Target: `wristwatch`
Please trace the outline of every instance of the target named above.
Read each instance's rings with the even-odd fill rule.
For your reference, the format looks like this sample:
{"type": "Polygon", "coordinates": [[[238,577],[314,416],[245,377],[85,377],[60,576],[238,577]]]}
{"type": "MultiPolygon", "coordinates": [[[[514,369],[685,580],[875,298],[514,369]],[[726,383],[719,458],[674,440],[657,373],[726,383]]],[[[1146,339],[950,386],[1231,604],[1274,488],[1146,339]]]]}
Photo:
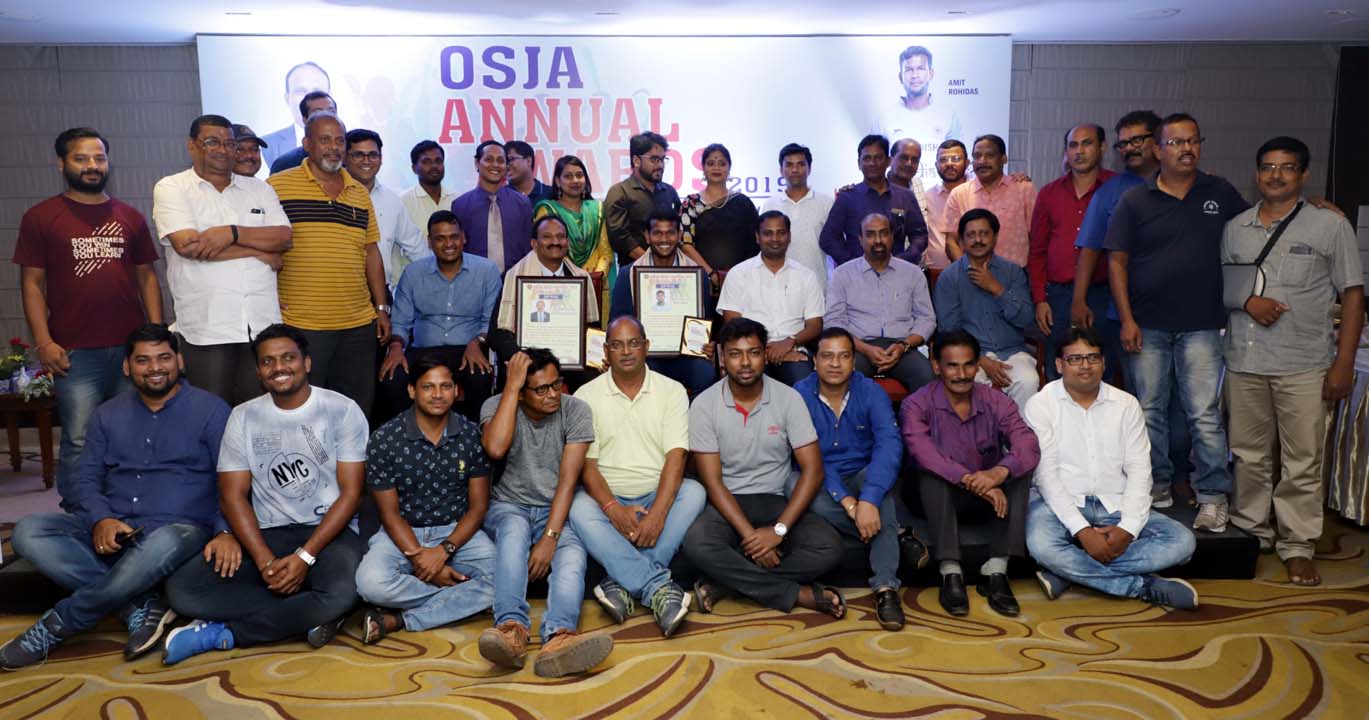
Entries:
{"type": "Polygon", "coordinates": [[[392,306],[388,304],[378,304],[375,309],[379,312],[383,312],[387,314],[390,314],[392,310],[392,306]]]}
{"type": "Polygon", "coordinates": [[[558,539],[561,537],[561,533],[562,532],[550,529],[545,530],[545,536],[554,539],[558,539]]]}
{"type": "Polygon", "coordinates": [[[773,530],[778,537],[783,538],[787,535],[788,527],[784,523],[780,522],[776,522],[774,526],[773,525],[773,530]]]}
{"type": "Polygon", "coordinates": [[[442,541],[441,546],[444,550],[449,556],[454,555],[458,550],[457,546],[449,541],[442,541]]]}
{"type": "Polygon", "coordinates": [[[301,546],[294,551],[294,554],[304,561],[307,565],[312,567],[316,561],[316,557],[310,553],[301,546]]]}

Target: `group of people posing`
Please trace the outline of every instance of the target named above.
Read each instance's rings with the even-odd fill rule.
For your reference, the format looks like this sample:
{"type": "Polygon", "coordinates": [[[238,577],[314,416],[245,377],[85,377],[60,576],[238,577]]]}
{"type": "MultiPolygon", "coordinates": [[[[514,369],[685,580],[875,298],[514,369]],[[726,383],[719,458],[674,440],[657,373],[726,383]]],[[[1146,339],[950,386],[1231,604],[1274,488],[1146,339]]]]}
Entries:
{"type": "Polygon", "coordinates": [[[1228,182],[1197,169],[1204,137],[1192,116],[1129,112],[1114,128],[1125,174],[1101,169],[1105,130],[1082,124],[1064,136],[1065,175],[1036,191],[1028,178],[1004,174],[1007,147],[996,135],[937,147],[938,187],[921,186],[919,144],[868,135],[857,146],[863,180],[828,197],[807,186],[812,153],[792,143],[778,153],[787,188],[762,210],[727,186],[731,155],[721,144],[704,149],[705,190],[682,200],[662,179],[667,140],[649,131],[631,139],[632,174],[595,202],[582,161],[560,157],[547,187],[535,179],[531,147],[487,141],[475,150],[478,187],[453,199],[443,194],[443,148],[425,140],[410,153],[419,184],[401,196],[378,184],[382,140],[371,130],[346,131],[326,93],[310,93],[300,105],[308,120],[297,166],[257,181],[261,139],[217,115],[196,118],[186,145],[193,166],[156,184],[153,215],[166,256],[177,325],[164,327],[152,236],[138,212],[105,194],[109,144],[88,127],[63,132],[55,147],[69,189],[25,214],[17,246],[27,315],[41,361],[55,374],[63,425],[59,488],[65,513],[27,517],[15,527],[14,547],[72,594],[0,649],[0,667],[39,663],[56,644],[115,612],[129,625],[128,658],[162,645],[164,662],[304,635],[315,648],[328,643],[361,597],[363,642],[440,626],[494,608],[494,625],[479,636],[480,654],[501,667],[523,667],[530,635],[527,583],[547,579],[536,673],[553,677],[592,669],[612,652],[607,633],[577,634],[590,557],[605,571],[592,594],[616,623],[646,605],[664,635],[733,594],[784,612],[799,606],[843,618],[843,593],[819,581],[843,561],[846,537],[865,545],[878,624],[891,632],[904,626],[898,563],[921,546],[900,525],[900,484],[915,483],[948,614],[969,613],[959,524],[984,521],[992,538],[977,590],[999,614],[1017,615],[1008,562],[1031,553],[1047,598],[1074,584],[1170,607],[1197,608],[1193,586],[1155,574],[1192,556],[1193,532],[1156,509],[1173,505],[1172,480],[1191,456],[1196,530],[1223,533],[1229,517],[1285,560],[1292,583],[1319,583],[1311,557],[1322,526],[1321,461],[1328,402],[1348,394],[1363,315],[1362,270],[1350,225],[1324,202],[1302,199],[1310,152],[1296,138],[1273,138],[1254,154],[1259,201],[1252,208],[1228,182]],[[523,276],[593,277],[603,289],[584,320],[605,327],[606,371],[566,370],[550,351],[518,346],[513,282],[523,276]],[[717,328],[703,358],[651,356],[630,280],[633,265],[700,266],[717,328]],[[1223,288],[1223,267],[1257,267],[1258,284],[1223,288]],[[367,489],[380,527],[364,539],[357,515],[367,489]],[[698,576],[687,591],[671,573],[678,550],[698,576]],[[882,377],[906,391],[896,414],[882,377]],[[1044,389],[1030,343],[1045,345],[1044,389]],[[1231,424],[1217,408],[1224,375],[1231,424]]]}

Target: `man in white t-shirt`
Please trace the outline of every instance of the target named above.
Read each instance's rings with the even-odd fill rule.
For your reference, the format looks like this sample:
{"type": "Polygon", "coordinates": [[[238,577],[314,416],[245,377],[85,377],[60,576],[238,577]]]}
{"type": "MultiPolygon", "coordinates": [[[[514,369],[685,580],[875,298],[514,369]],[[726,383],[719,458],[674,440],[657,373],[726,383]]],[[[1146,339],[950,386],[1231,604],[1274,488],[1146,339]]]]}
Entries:
{"type": "Polygon", "coordinates": [[[355,517],[364,484],[368,423],[357,404],[340,393],[308,385],[310,362],[307,338],[298,330],[277,323],[261,331],[253,342],[259,377],[268,394],[237,406],[229,417],[218,461],[221,509],[247,558],[235,573],[218,574],[210,564],[193,560],[180,568],[167,583],[170,604],[180,615],[202,619],[168,634],[162,662],[169,665],[201,653],[272,642],[304,634],[313,648],[327,644],[357,600],[355,575],[365,548],[356,531],[355,517]]]}
{"type": "Polygon", "coordinates": [[[790,142],[779,151],[780,169],[786,183],[784,190],[771,196],[762,207],[763,213],[774,210],[784,213],[791,221],[791,243],[786,255],[814,272],[820,286],[825,288],[830,271],[830,259],[819,245],[821,232],[834,203],[834,196],[828,193],[819,194],[808,185],[812,162],[812,154],[808,147],[790,142]]]}

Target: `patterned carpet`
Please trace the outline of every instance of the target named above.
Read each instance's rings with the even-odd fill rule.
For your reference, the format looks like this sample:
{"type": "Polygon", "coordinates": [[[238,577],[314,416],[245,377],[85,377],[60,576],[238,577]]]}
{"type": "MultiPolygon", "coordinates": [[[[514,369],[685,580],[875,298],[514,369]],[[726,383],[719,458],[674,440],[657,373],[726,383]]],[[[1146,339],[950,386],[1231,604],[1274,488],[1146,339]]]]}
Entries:
{"type": "MultiPolygon", "coordinates": [[[[430,633],[393,635],[374,648],[359,645],[355,623],[331,646],[312,652],[303,642],[209,654],[165,669],[156,655],[128,665],[120,659],[123,634],[117,624],[66,643],[43,666],[0,676],[0,718],[327,718],[724,718],[1126,718],[1146,720],[1212,718],[1363,718],[1369,701],[1369,531],[1329,520],[1319,559],[1326,584],[1312,591],[1289,586],[1275,557],[1262,557],[1257,581],[1200,581],[1201,612],[1171,612],[1074,589],[1050,603],[1032,581],[1014,584],[1024,615],[1014,621],[994,615],[972,590],[972,615],[952,620],[938,606],[935,589],[911,589],[903,593],[910,627],[893,634],[877,630],[869,591],[849,591],[850,614],[840,622],[805,610],[785,615],[726,600],[713,615],[692,614],[676,638],[662,642],[647,614],[613,630],[617,646],[607,662],[591,676],[547,682],[526,669],[513,675],[496,673],[479,657],[474,642],[489,616],[430,633]]],[[[33,617],[0,616],[0,639],[18,634],[33,617]]],[[[583,626],[603,629],[607,619],[592,602],[586,604],[583,626]]]]}

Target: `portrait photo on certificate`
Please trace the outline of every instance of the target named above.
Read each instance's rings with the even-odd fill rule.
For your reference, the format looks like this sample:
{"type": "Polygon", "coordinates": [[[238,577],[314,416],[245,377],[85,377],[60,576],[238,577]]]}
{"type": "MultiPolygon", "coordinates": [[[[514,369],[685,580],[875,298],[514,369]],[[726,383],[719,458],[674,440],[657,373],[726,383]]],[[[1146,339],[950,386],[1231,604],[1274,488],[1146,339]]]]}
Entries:
{"type": "Polygon", "coordinates": [[[634,265],[632,279],[636,314],[642,325],[650,345],[649,356],[679,356],[685,317],[699,317],[703,315],[704,271],[699,267],[677,267],[659,268],[634,265]]]}
{"type": "Polygon", "coordinates": [[[589,292],[588,280],[581,277],[557,277],[521,276],[516,279],[516,341],[519,348],[534,347],[548,348],[554,353],[565,370],[581,370],[585,368],[586,304],[589,292]]]}
{"type": "Polygon", "coordinates": [[[680,345],[680,354],[689,356],[709,358],[709,356],[705,351],[705,346],[710,342],[713,323],[712,320],[696,317],[684,317],[683,334],[680,345]]]}

